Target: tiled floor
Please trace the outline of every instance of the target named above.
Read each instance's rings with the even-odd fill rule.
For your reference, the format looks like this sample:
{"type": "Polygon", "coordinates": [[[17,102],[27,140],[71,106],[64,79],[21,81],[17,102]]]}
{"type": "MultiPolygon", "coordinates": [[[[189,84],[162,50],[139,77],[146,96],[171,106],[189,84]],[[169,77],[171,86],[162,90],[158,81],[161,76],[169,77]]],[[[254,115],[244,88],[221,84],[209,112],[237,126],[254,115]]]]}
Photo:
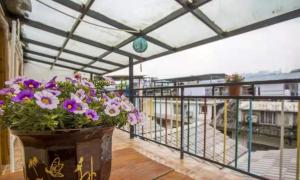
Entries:
{"type": "MultiPolygon", "coordinates": [[[[115,129],[113,137],[113,151],[119,150],[127,148],[131,148],[135,150],[141,154],[153,160],[171,168],[178,172],[193,178],[193,179],[206,180],[231,180],[246,179],[250,179],[235,172],[231,170],[226,169],[221,169],[217,166],[209,163],[205,161],[201,160],[186,155],[182,161],[179,157],[179,152],[159,145],[155,143],[153,143],[136,138],[132,139],[129,139],[129,134],[125,132],[115,129]]],[[[17,142],[16,157],[17,167],[19,171],[22,166],[21,149],[17,142]]],[[[173,179],[172,177],[176,175],[179,177],[181,176],[175,172],[172,172],[162,179],[173,179]]]]}

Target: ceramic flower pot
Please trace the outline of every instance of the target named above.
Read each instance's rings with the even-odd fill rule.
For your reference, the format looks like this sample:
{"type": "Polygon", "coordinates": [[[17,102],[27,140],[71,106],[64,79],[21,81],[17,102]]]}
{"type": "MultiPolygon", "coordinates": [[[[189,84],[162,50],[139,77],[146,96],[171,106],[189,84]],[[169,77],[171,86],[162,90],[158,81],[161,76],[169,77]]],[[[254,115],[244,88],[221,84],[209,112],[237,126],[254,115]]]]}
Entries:
{"type": "Polygon", "coordinates": [[[69,180],[109,180],[111,170],[112,148],[112,136],[114,127],[90,127],[92,128],[70,129],[52,131],[30,132],[15,130],[11,130],[12,133],[20,138],[24,148],[24,179],[29,180],[35,180],[39,179],[48,180],[56,179],[69,180]]]}
{"type": "Polygon", "coordinates": [[[241,91],[241,85],[231,85],[227,88],[229,88],[229,96],[239,96],[241,91]]]}

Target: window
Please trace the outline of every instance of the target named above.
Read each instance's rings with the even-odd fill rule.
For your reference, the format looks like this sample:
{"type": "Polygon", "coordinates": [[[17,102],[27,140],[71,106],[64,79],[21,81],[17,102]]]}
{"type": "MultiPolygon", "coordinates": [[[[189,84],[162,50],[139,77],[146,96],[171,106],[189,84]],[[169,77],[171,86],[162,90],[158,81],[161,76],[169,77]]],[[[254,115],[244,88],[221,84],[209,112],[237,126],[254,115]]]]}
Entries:
{"type": "Polygon", "coordinates": [[[207,106],[201,106],[201,113],[207,113],[207,106]]]}
{"type": "Polygon", "coordinates": [[[277,123],[277,116],[276,112],[260,112],[260,119],[259,123],[261,124],[276,125],[277,123]]]}

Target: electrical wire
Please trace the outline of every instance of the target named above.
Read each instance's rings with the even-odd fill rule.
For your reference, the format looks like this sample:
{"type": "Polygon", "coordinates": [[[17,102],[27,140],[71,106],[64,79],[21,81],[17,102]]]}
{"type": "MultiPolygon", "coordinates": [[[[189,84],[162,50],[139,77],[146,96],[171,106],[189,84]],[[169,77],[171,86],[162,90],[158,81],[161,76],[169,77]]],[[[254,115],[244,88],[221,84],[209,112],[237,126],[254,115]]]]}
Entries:
{"type": "Polygon", "coordinates": [[[36,0],[36,1],[45,6],[56,11],[69,17],[80,21],[83,22],[87,23],[88,24],[102,28],[103,28],[116,31],[121,31],[131,33],[139,33],[141,32],[137,30],[133,30],[123,29],[113,28],[109,27],[96,24],[82,19],[76,17],[68,14],[47,4],[39,0],[36,0]]]}

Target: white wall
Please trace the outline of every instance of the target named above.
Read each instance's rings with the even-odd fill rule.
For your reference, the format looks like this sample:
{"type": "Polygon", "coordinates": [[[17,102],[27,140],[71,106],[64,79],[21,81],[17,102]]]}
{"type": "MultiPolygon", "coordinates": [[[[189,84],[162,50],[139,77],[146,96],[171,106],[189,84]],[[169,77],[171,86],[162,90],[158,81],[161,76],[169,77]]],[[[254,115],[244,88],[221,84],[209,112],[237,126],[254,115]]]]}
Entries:
{"type": "MultiPolygon", "coordinates": [[[[67,69],[58,67],[54,67],[51,71],[49,65],[33,62],[29,62],[24,64],[24,76],[31,78],[33,78],[39,80],[44,80],[48,81],[49,80],[55,76],[58,76],[58,80],[64,80],[66,76],[67,77],[73,77],[74,71],[74,70],[67,69]]],[[[85,73],[82,73],[82,76],[89,78],[89,74],[85,73]]]]}
{"type": "Polygon", "coordinates": [[[265,85],[259,85],[261,94],[259,95],[265,96],[263,95],[270,96],[277,96],[275,95],[281,96],[286,95],[284,89],[284,84],[267,84],[265,85]]]}

